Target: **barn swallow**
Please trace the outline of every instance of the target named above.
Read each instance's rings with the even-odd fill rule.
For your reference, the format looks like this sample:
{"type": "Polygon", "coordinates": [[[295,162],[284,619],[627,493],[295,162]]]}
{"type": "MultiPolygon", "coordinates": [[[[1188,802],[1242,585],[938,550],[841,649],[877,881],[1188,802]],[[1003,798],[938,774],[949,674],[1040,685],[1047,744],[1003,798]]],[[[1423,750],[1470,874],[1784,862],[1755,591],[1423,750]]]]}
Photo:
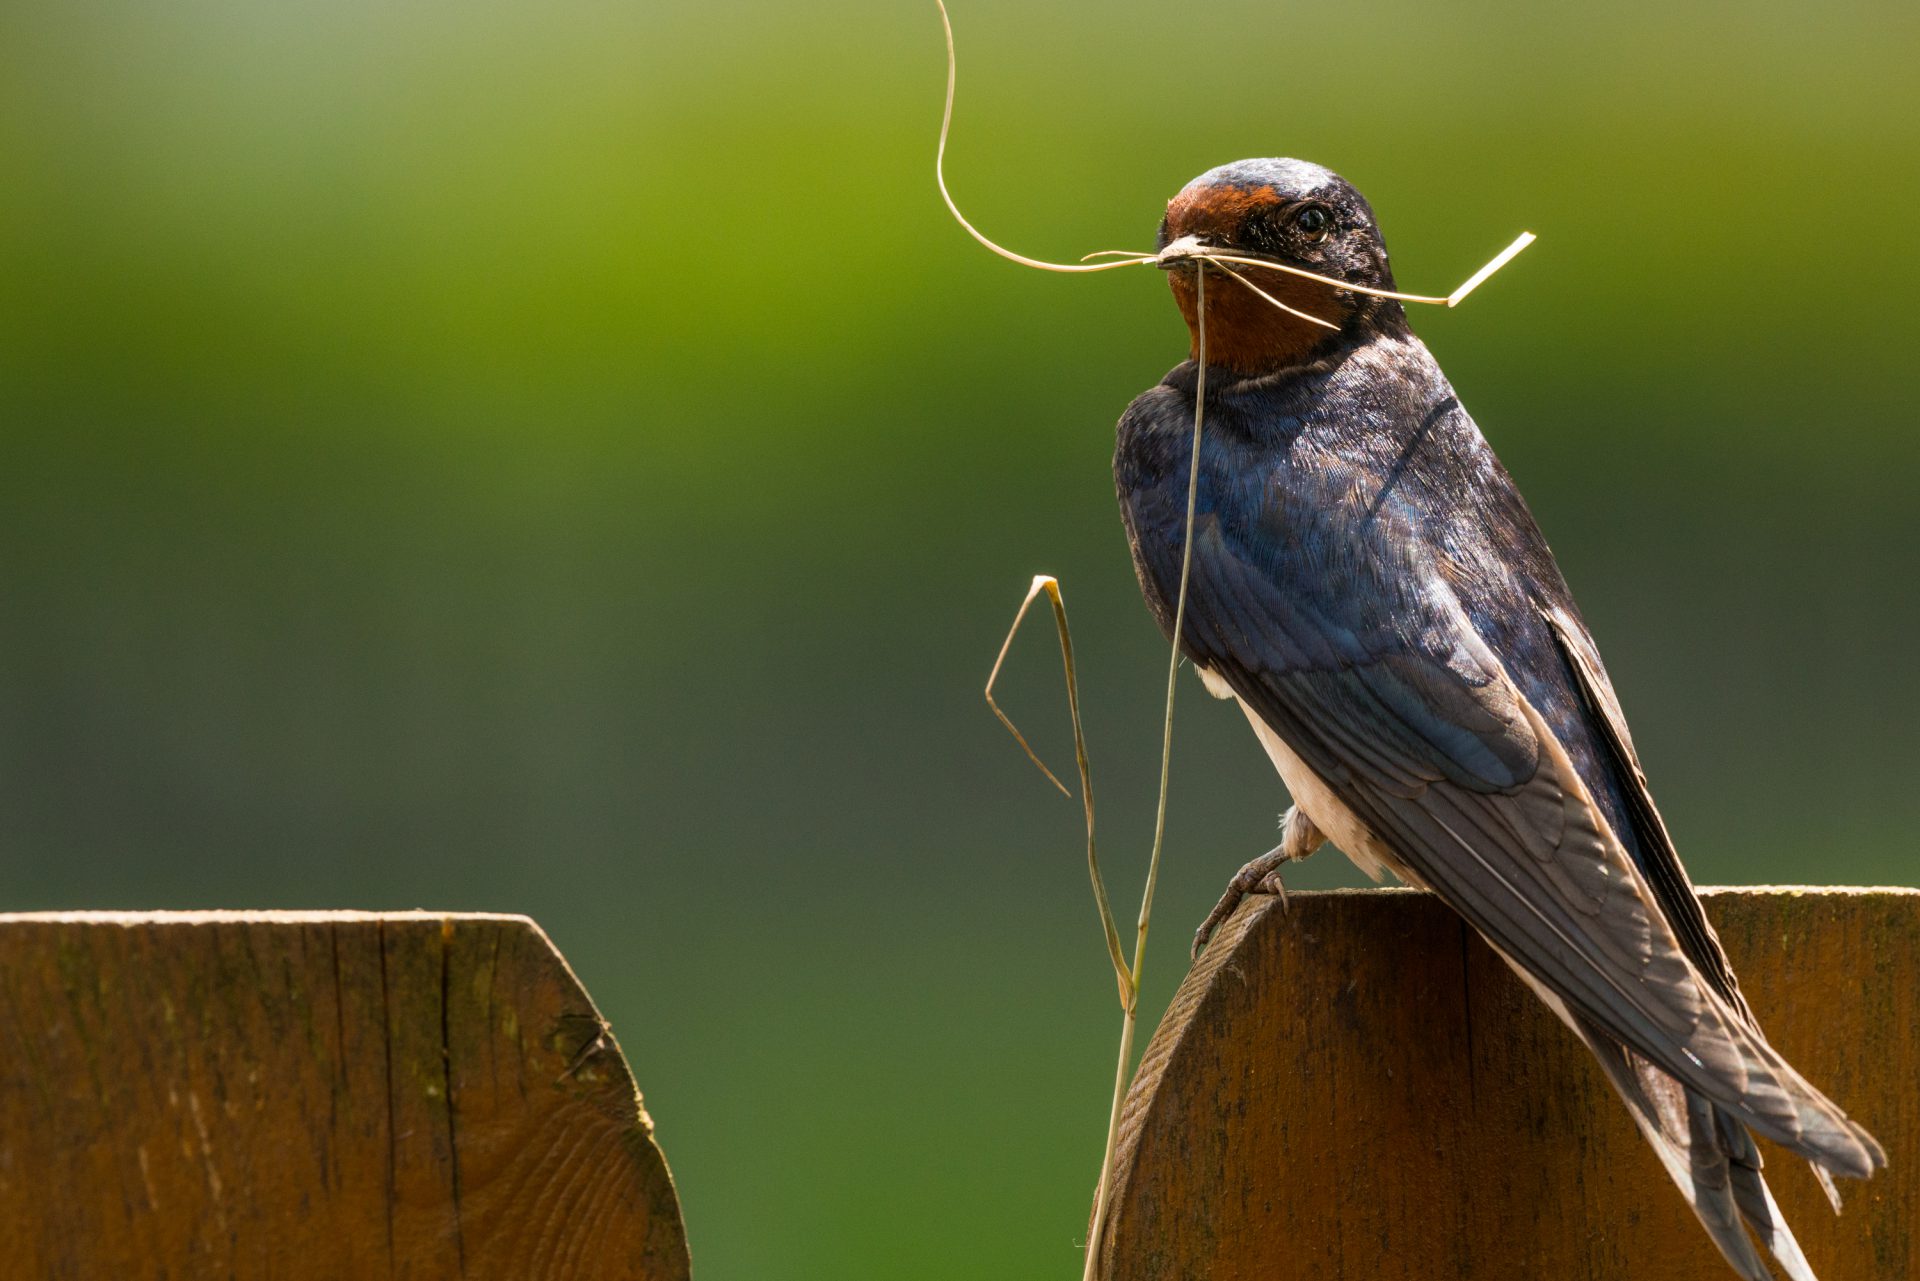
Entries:
{"type": "Polygon", "coordinates": [[[1190,579],[1179,643],[1211,694],[1238,702],[1292,797],[1279,847],[1236,875],[1209,926],[1252,890],[1277,888],[1279,868],[1330,840],[1376,880],[1387,872],[1450,903],[1588,1047],[1727,1261],[1749,1281],[1771,1277],[1743,1223],[1795,1281],[1815,1281],[1762,1176],[1756,1133],[1808,1159],[1831,1197],[1833,1174],[1864,1178],[1886,1161],[1879,1143],[1791,1067],[1763,1036],[1656,809],[1613,687],[1561,573],[1521,495],[1393,297],[1394,281],[1372,208],[1356,189],[1326,168],[1290,159],[1260,159],[1225,165],[1196,178],[1171,201],[1159,231],[1160,263],[1195,341],[1188,359],[1131,404],[1117,426],[1115,482],[1139,582],[1163,630],[1172,636],[1183,559],[1203,294],[1206,371],[1190,579]],[[1353,286],[1352,290],[1247,262],[1289,265],[1353,286]],[[1230,276],[1208,254],[1243,259],[1230,276]]]}

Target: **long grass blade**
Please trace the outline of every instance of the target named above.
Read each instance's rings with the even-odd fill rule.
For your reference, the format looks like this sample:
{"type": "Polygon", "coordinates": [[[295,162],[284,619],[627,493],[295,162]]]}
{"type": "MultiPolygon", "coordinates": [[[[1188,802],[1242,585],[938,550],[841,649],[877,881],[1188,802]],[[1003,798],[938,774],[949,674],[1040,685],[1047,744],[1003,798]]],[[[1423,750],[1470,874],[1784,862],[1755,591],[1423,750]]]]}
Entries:
{"type": "Polygon", "coordinates": [[[1243,275],[1217,260],[1210,260],[1220,270],[1239,282],[1252,292],[1284,312],[1321,327],[1337,332],[1341,326],[1290,306],[1254,284],[1243,275]]]}
{"type": "Polygon", "coordinates": [[[963,215],[949,193],[944,175],[944,159],[952,118],[957,74],[952,25],[943,0],[937,0],[946,37],[948,75],[944,110],[936,154],[936,182],[941,196],[952,216],[976,241],[997,255],[1024,266],[1055,272],[1076,274],[1097,272],[1135,265],[1146,259],[1099,263],[1059,264],[1034,259],[1007,249],[985,236],[963,215]]]}
{"type": "Polygon", "coordinates": [[[1123,1010],[1133,1001],[1132,971],[1125,960],[1122,943],[1098,861],[1095,833],[1095,805],[1090,763],[1083,730],[1072,639],[1063,597],[1055,577],[1039,574],[1033,580],[997,656],[985,688],[986,702],[1033,762],[1064,795],[1073,795],[1038,757],[1020,731],[995,700],[993,690],[1012,643],[1032,603],[1044,591],[1050,599],[1061,649],[1086,831],[1087,858],[1090,879],[1110,960],[1114,968],[1123,1010]]]}
{"type": "Polygon", "coordinates": [[[1139,918],[1130,975],[1132,998],[1125,1006],[1117,1068],[1093,1218],[1090,1226],[1083,1281],[1094,1281],[1111,1197],[1112,1166],[1138,1022],[1137,1012],[1150,920],[1163,848],[1169,788],[1173,722],[1181,641],[1191,569],[1207,373],[1205,267],[1196,272],[1196,393],[1182,563],[1177,595],[1164,711],[1162,753],[1154,836],[1139,918]]]}
{"type": "Polygon", "coordinates": [[[1523,232],[1515,241],[1449,295],[1442,297],[1415,294],[1367,286],[1331,277],[1282,261],[1227,252],[1201,243],[1194,237],[1185,237],[1168,245],[1155,256],[1154,261],[1161,268],[1196,261],[1211,262],[1225,269],[1225,263],[1270,270],[1321,283],[1340,290],[1411,303],[1453,307],[1538,238],[1532,232],[1523,232]]]}
{"type": "Polygon", "coordinates": [[[1523,232],[1506,248],[1448,296],[1444,303],[1450,308],[1456,306],[1482,283],[1505,265],[1538,238],[1531,232],[1523,232]]]}

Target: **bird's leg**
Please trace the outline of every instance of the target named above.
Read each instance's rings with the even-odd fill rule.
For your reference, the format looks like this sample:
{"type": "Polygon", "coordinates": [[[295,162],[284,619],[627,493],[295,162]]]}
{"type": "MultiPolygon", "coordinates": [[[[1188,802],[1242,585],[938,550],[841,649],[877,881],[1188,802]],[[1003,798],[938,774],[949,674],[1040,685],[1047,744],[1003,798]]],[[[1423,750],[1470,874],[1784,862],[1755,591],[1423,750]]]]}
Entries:
{"type": "Polygon", "coordinates": [[[1282,841],[1274,849],[1244,865],[1232,879],[1223,895],[1196,932],[1190,954],[1197,960],[1217,926],[1229,917],[1248,894],[1278,894],[1284,910],[1287,894],[1279,871],[1284,864],[1305,859],[1325,843],[1326,838],[1298,805],[1294,805],[1281,817],[1282,841]]]}

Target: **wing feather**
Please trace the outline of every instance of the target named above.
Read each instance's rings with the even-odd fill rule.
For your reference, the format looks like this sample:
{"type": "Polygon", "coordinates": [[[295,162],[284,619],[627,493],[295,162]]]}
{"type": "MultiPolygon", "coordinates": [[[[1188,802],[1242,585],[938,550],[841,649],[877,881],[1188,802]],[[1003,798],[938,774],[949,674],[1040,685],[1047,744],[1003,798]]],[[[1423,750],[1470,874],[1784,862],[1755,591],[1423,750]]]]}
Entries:
{"type": "MultiPolygon", "coordinates": [[[[1196,529],[1186,647],[1193,660],[1223,678],[1418,880],[1447,900],[1478,930],[1590,1023],[1759,1131],[1843,1173],[1863,1175],[1885,1160],[1872,1140],[1794,1071],[1758,1034],[1728,972],[1685,880],[1657,866],[1651,882],[1619,841],[1562,743],[1473,626],[1462,604],[1413,539],[1377,523],[1368,556],[1340,555],[1348,579],[1334,589],[1293,574],[1285,541],[1248,536],[1210,513],[1196,529]]],[[[1179,538],[1171,504],[1135,494],[1128,515],[1145,580],[1169,602],[1178,574],[1179,538]]]]}
{"type": "Polygon", "coordinates": [[[1679,940],[1703,975],[1748,1023],[1758,1027],[1716,933],[1708,922],[1654,801],[1629,733],[1625,717],[1593,643],[1583,626],[1563,608],[1542,610],[1591,717],[1602,731],[1602,739],[1625,790],[1629,816],[1635,830],[1650,885],[1679,940]]]}

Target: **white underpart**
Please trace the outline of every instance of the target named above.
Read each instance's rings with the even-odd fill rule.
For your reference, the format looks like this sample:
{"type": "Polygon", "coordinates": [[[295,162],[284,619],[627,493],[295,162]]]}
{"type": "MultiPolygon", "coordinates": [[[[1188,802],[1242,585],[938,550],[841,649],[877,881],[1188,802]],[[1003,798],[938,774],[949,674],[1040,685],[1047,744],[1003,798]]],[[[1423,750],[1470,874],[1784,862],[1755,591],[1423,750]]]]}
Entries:
{"type": "MultiPolygon", "coordinates": [[[[1196,667],[1205,687],[1215,698],[1236,700],[1275,765],[1292,798],[1317,828],[1337,845],[1366,875],[1378,882],[1387,870],[1410,884],[1420,884],[1334,793],[1230,687],[1221,676],[1209,669],[1196,667]]],[[[1559,1019],[1584,1039],[1562,999],[1544,986],[1497,947],[1496,951],[1559,1019]]],[[[1671,1164],[1671,1146],[1649,1131],[1663,1158],[1671,1164]]]]}
{"type": "Polygon", "coordinates": [[[1224,679],[1211,670],[1195,666],[1205,686],[1215,698],[1236,700],[1280,775],[1291,798],[1313,824],[1365,874],[1378,883],[1389,870],[1407,884],[1421,884],[1329,788],[1230,687],[1224,679]]]}

